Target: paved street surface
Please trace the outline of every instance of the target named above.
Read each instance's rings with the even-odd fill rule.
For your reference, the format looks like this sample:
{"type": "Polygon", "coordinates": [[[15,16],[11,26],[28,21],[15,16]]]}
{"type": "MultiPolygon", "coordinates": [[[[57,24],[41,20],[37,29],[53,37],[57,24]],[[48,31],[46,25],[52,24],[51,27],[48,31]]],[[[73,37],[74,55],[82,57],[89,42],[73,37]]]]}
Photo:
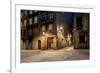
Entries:
{"type": "Polygon", "coordinates": [[[21,50],[21,62],[24,63],[39,62],[54,61],[61,61],[76,60],[85,60],[89,59],[89,50],[87,49],[73,49],[73,47],[68,47],[58,50],[21,50]]]}

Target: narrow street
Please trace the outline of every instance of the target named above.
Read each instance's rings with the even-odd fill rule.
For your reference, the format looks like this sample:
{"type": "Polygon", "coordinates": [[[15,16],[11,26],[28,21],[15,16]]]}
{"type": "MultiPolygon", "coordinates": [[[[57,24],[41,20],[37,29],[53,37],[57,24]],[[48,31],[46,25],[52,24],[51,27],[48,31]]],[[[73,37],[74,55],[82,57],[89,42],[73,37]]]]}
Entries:
{"type": "Polygon", "coordinates": [[[58,50],[21,50],[21,63],[25,63],[38,62],[55,61],[61,61],[76,60],[88,60],[89,58],[89,50],[87,49],[73,49],[73,47],[68,47],[58,50]]]}

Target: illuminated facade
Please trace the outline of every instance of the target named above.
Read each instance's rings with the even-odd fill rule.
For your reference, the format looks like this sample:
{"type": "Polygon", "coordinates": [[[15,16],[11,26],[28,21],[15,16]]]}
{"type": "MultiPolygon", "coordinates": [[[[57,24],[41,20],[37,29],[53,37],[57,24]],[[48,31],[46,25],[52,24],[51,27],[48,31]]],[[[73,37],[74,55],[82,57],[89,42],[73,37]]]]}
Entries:
{"type": "Polygon", "coordinates": [[[21,44],[21,48],[24,49],[57,49],[62,48],[66,46],[67,46],[66,38],[63,36],[66,36],[68,32],[69,31],[65,30],[67,27],[64,17],[64,13],[59,12],[55,12],[39,11],[23,10],[21,12],[21,42],[22,42],[21,44]]]}
{"type": "Polygon", "coordinates": [[[21,49],[28,50],[33,50],[38,49],[42,50],[53,49],[59,49],[69,46],[74,45],[74,48],[89,48],[89,14],[87,13],[71,13],[73,17],[72,17],[71,21],[72,26],[70,27],[69,28],[69,24],[65,17],[65,12],[60,12],[46,11],[42,11],[26,10],[21,10],[21,49]]]}

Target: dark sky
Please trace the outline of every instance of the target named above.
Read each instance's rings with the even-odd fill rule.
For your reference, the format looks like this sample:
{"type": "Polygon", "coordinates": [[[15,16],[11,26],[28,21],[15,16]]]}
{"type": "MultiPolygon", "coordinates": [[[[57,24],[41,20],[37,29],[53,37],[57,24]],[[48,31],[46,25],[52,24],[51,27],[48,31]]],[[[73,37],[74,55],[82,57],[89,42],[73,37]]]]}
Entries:
{"type": "Polygon", "coordinates": [[[73,13],[71,12],[64,12],[64,16],[66,21],[68,24],[70,31],[73,29],[73,13]]]}
{"type": "Polygon", "coordinates": [[[68,23],[68,24],[72,24],[73,21],[72,20],[73,17],[71,12],[64,12],[64,14],[65,18],[68,23]]]}

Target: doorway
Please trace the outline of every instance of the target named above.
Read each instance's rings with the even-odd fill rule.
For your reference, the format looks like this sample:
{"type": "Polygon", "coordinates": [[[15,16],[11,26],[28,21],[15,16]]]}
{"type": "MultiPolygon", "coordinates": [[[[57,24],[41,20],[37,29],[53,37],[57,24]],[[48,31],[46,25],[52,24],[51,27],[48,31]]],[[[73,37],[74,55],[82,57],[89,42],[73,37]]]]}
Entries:
{"type": "Polygon", "coordinates": [[[52,47],[51,46],[53,42],[53,37],[48,37],[47,40],[47,49],[51,49],[52,47]]]}
{"type": "Polygon", "coordinates": [[[38,40],[38,49],[41,49],[41,40],[38,40]]]}

